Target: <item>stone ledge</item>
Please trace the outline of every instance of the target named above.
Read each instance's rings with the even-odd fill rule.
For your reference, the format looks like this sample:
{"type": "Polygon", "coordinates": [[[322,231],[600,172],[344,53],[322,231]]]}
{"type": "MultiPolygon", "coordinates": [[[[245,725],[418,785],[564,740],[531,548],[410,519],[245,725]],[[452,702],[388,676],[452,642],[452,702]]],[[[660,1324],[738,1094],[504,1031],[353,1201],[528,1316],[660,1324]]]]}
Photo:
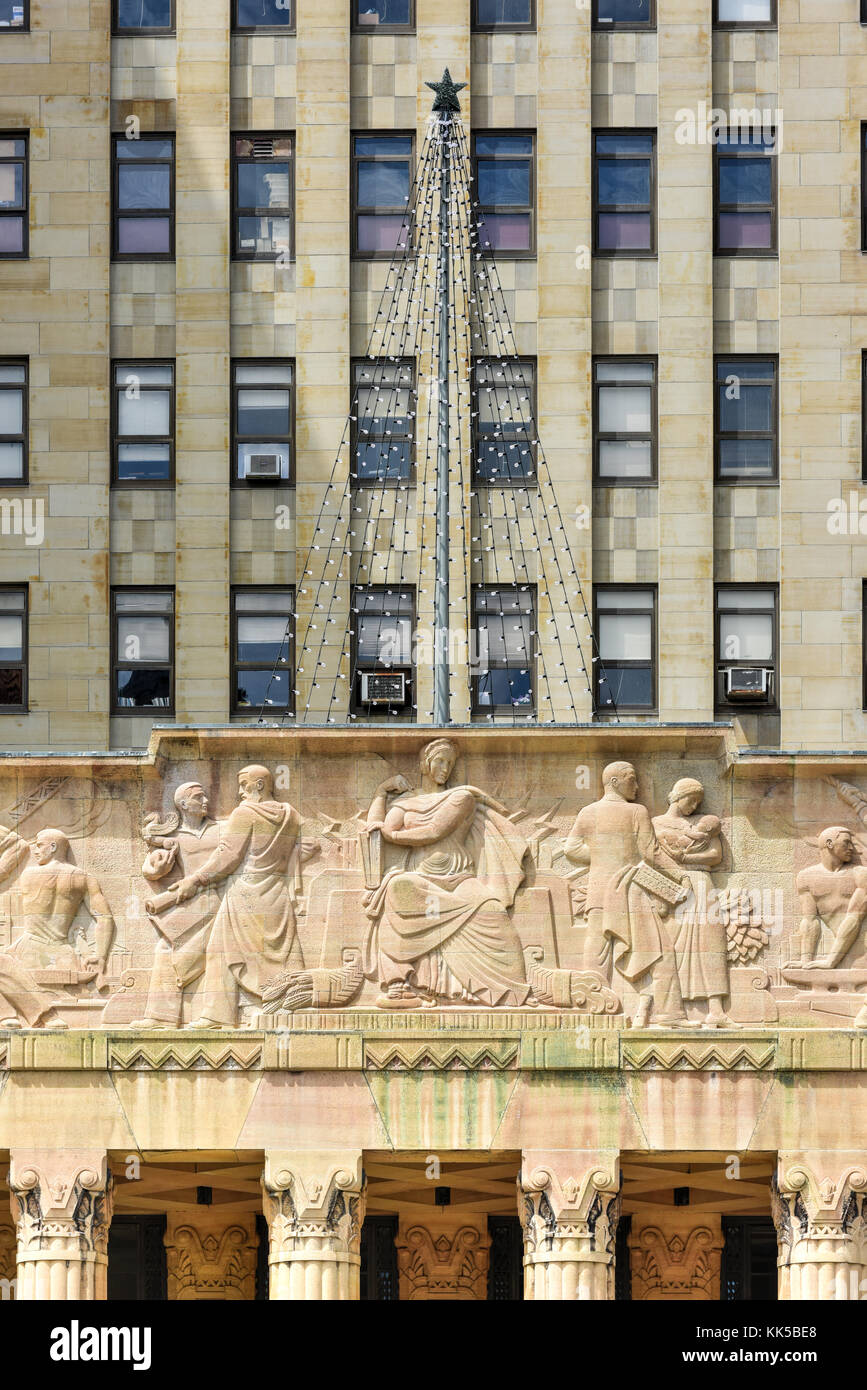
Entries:
{"type": "Polygon", "coordinates": [[[345,1013],[343,1027],[305,1028],[269,1032],[254,1030],[120,1032],[21,1030],[0,1035],[0,1070],[11,1072],[187,1072],[342,1071],[403,1072],[602,1071],[629,1074],[651,1072],[867,1072],[867,1032],[855,1030],[750,1029],[746,1030],[623,1030],[610,1019],[550,1015],[546,1025],[527,1028],[524,1020],[508,1014],[494,1027],[489,1014],[481,1016],[478,1027],[437,1027],[435,1018],[424,1021],[364,1014],[348,1023],[345,1013]]]}

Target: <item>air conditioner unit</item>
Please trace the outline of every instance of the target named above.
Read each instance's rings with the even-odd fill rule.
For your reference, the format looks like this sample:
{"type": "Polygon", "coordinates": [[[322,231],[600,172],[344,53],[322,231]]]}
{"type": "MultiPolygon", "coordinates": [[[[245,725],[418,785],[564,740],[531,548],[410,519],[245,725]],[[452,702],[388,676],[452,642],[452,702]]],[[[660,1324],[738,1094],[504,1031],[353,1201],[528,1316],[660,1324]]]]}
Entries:
{"type": "Polygon", "coordinates": [[[360,671],[360,703],[367,704],[404,705],[407,700],[407,681],[405,672],[383,671],[360,671]]]}
{"type": "Polygon", "coordinates": [[[730,667],[725,670],[725,691],[727,700],[760,703],[767,703],[770,697],[770,692],[772,671],[766,667],[730,667]]]}
{"type": "Polygon", "coordinates": [[[280,465],[280,454],[250,454],[247,477],[250,481],[280,481],[281,476],[280,465]]]}

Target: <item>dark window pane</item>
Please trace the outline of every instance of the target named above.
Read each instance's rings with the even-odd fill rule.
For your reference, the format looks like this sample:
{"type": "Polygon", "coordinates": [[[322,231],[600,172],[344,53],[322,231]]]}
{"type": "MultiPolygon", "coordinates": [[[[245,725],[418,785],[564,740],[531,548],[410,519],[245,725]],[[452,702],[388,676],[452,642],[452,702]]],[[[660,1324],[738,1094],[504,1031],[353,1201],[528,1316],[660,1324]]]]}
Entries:
{"type": "Polygon", "coordinates": [[[649,250],[651,243],[651,222],[649,213],[602,213],[598,218],[599,248],[607,250],[649,250]]]}
{"type": "Polygon", "coordinates": [[[356,23],[362,26],[399,25],[408,26],[411,22],[411,9],[410,0],[356,0],[356,23]]]}
{"type": "Polygon", "coordinates": [[[742,477],[773,478],[774,472],[773,441],[766,439],[740,439],[736,440],[721,440],[719,448],[720,475],[726,477],[742,477]]]}
{"type": "Polygon", "coordinates": [[[360,207],[400,207],[408,200],[410,183],[408,164],[404,161],[381,161],[377,162],[359,162],[358,167],[358,203],[360,207]]]}
{"type": "Polygon", "coordinates": [[[259,254],[272,255],[282,251],[289,253],[290,222],[288,218],[265,215],[261,217],[239,217],[238,222],[238,242],[239,250],[259,254]]]}
{"type": "Polygon", "coordinates": [[[24,24],[24,5],[23,0],[0,0],[0,27],[22,28],[24,24]]]}
{"type": "Polygon", "coordinates": [[[478,687],[478,705],[491,707],[496,706],[506,706],[525,707],[528,711],[532,706],[532,687],[530,670],[526,667],[510,667],[490,670],[479,675],[478,687]]]}
{"type": "Polygon", "coordinates": [[[529,25],[532,21],[532,11],[531,0],[477,0],[477,21],[479,25],[487,26],[511,24],[529,25]]]}
{"type": "Polygon", "coordinates": [[[118,223],[118,249],[121,254],[131,254],[150,255],[166,253],[170,251],[170,224],[167,218],[121,218],[118,223]]]}
{"type": "Polygon", "coordinates": [[[771,386],[749,385],[741,382],[739,386],[723,387],[720,391],[720,426],[723,432],[734,432],[767,431],[772,428],[772,413],[773,395],[771,386]],[[736,388],[740,399],[726,399],[728,391],[734,392],[736,388]]]}
{"type": "Polygon", "coordinates": [[[243,389],[238,392],[237,409],[237,433],[242,436],[288,436],[290,431],[290,393],[286,391],[263,390],[259,391],[243,389]]]}
{"type": "Polygon", "coordinates": [[[139,669],[133,670],[121,670],[117,671],[117,702],[119,706],[142,707],[168,707],[170,700],[170,674],[168,670],[139,669]]]}
{"type": "Polygon", "coordinates": [[[0,208],[22,208],[24,204],[24,168],[21,163],[0,164],[0,208]]]}
{"type": "Polygon", "coordinates": [[[717,380],[723,381],[733,377],[742,380],[752,379],[767,381],[774,377],[774,362],[770,360],[753,360],[736,358],[734,359],[720,359],[717,363],[717,380]]]}
{"type": "Polygon", "coordinates": [[[171,190],[171,171],[169,167],[156,165],[122,166],[118,169],[118,189],[119,207],[123,210],[164,209],[169,207],[171,190]]]}
{"type": "Polygon", "coordinates": [[[597,21],[602,22],[633,23],[647,23],[650,18],[650,0],[597,0],[597,21]]]}
{"type": "Polygon", "coordinates": [[[171,159],[173,150],[173,141],[149,137],[145,139],[118,139],[116,143],[116,152],[118,160],[142,160],[171,159]]]}
{"type": "Polygon", "coordinates": [[[365,252],[390,252],[395,250],[399,243],[405,243],[407,232],[404,216],[400,214],[374,216],[360,215],[357,220],[357,236],[358,250],[365,252]]]}
{"type": "Polygon", "coordinates": [[[724,159],[719,160],[719,196],[721,204],[750,203],[767,204],[771,202],[772,189],[771,176],[771,162],[767,159],[724,159]]]}
{"type": "Polygon", "coordinates": [[[771,213],[760,213],[731,212],[719,214],[719,246],[724,249],[771,249],[771,213]]]}
{"type": "Polygon", "coordinates": [[[0,669],[0,705],[23,705],[23,671],[19,669],[0,669]]]}
{"type": "Polygon", "coordinates": [[[761,127],[754,127],[747,129],[738,129],[736,125],[730,132],[720,132],[717,141],[717,148],[723,152],[731,150],[742,150],[758,154],[764,150],[772,150],[775,144],[776,135],[774,131],[764,132],[761,127]]]}
{"type": "Polygon", "coordinates": [[[501,442],[489,443],[482,441],[478,447],[476,459],[476,471],[482,479],[510,478],[531,476],[536,468],[529,446],[501,442]]]}
{"type": "Polygon", "coordinates": [[[291,0],[237,0],[237,26],[241,28],[264,27],[273,27],[290,24],[292,20],[292,11],[291,0]]]}
{"type": "Polygon", "coordinates": [[[0,222],[0,253],[10,254],[23,251],[24,226],[23,217],[1,217],[0,222]]]}
{"type": "Polygon", "coordinates": [[[480,160],[478,164],[478,197],[481,204],[487,206],[499,204],[508,205],[528,205],[530,201],[530,166],[527,160],[502,159],[495,161],[480,160]]]}
{"type": "Polygon", "coordinates": [[[261,707],[263,703],[280,707],[290,706],[292,694],[289,671],[284,669],[272,675],[272,669],[258,671],[247,670],[237,671],[236,705],[240,707],[261,707]]]}
{"type": "Polygon", "coordinates": [[[411,155],[412,142],[410,137],[375,135],[355,136],[354,146],[356,155],[400,156],[407,158],[411,155]]]}
{"type": "Polygon", "coordinates": [[[380,478],[405,479],[410,476],[411,466],[411,441],[405,440],[396,443],[385,441],[381,443],[359,443],[356,449],[356,470],[359,478],[368,479],[380,478]]]}
{"type": "Polygon", "coordinates": [[[624,155],[641,154],[651,154],[653,150],[653,135],[637,134],[631,135],[615,134],[611,135],[599,134],[595,138],[595,150],[597,155],[618,154],[624,155]]]}
{"type": "Polygon", "coordinates": [[[600,205],[623,204],[634,204],[647,206],[650,202],[651,186],[651,171],[649,161],[644,159],[620,159],[618,160],[601,160],[597,167],[597,194],[600,205]]]}
{"type": "Polygon", "coordinates": [[[614,668],[606,666],[604,675],[598,679],[598,703],[600,708],[613,705],[633,706],[653,708],[652,667],[634,667],[614,668]]]}
{"type": "Polygon", "coordinates": [[[171,0],[117,0],[117,28],[129,29],[168,28],[171,24],[171,0]]]}
{"type": "Polygon", "coordinates": [[[532,155],[533,142],[532,136],[514,135],[478,134],[475,140],[475,152],[477,156],[485,156],[532,155]]]}
{"type": "Polygon", "coordinates": [[[479,226],[480,245],[484,248],[508,250],[530,250],[530,215],[525,213],[507,214],[493,214],[487,213],[480,217],[479,226]]]}
{"type": "Polygon", "coordinates": [[[281,161],[269,161],[260,164],[240,163],[237,171],[238,205],[243,208],[287,207],[289,202],[289,164],[281,161]]]}
{"type": "Polygon", "coordinates": [[[122,481],[157,480],[167,480],[170,476],[170,454],[169,445],[129,444],[118,444],[117,478],[122,481]]]}
{"type": "Polygon", "coordinates": [[[237,619],[237,657],[240,662],[274,665],[280,656],[286,654],[286,641],[287,615],[271,614],[266,615],[252,614],[240,614],[237,619]]]}

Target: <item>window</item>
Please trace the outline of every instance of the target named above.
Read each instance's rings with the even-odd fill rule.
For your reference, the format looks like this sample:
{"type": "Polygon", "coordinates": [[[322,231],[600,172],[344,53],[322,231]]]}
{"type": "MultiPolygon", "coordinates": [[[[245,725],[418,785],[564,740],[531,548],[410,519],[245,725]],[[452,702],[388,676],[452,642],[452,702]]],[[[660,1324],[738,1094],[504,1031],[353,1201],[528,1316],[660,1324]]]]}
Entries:
{"type": "Polygon", "coordinates": [[[259,135],[238,135],[233,138],[233,217],[234,237],[233,254],[235,259],[273,260],[282,253],[290,257],[294,255],[292,217],[294,190],[291,136],[259,135]]]}
{"type": "Polygon", "coordinates": [[[722,1256],[720,1301],[774,1301],[778,1299],[778,1242],[776,1229],[770,1216],[722,1216],[722,1229],[725,1243],[722,1256]]]}
{"type": "Polygon", "coordinates": [[[536,479],[535,401],[535,363],[528,359],[483,359],[474,363],[473,436],[474,479],[481,483],[523,482],[536,479]]]}
{"type": "Polygon", "coordinates": [[[387,359],[362,359],[352,365],[353,399],[350,415],[352,427],[353,472],[358,483],[398,483],[410,479],[414,458],[415,418],[414,364],[410,361],[392,362],[387,359]]]}
{"type": "Polygon", "coordinates": [[[776,28],[776,0],[714,0],[714,25],[723,28],[776,28]]]}
{"type": "Polygon", "coordinates": [[[0,586],[0,712],[19,712],[27,709],[27,637],[28,597],[27,588],[0,586]]]}
{"type": "Polygon", "coordinates": [[[594,178],[595,202],[594,231],[595,253],[608,256],[631,256],[655,254],[655,134],[649,131],[594,132],[595,173],[594,178]]]}
{"type": "Polygon", "coordinates": [[[174,594],[170,589],[116,589],[112,591],[113,615],[113,714],[126,714],[157,709],[170,714],[173,707],[174,594]]]}
{"type": "Polygon", "coordinates": [[[0,258],[25,258],[28,253],[28,135],[19,131],[0,132],[0,258]]]}
{"type": "Polygon", "coordinates": [[[136,260],[170,260],[174,258],[174,135],[148,134],[129,140],[123,135],[114,137],[114,223],[113,254],[115,259],[136,260]]]}
{"type": "Polygon", "coordinates": [[[478,203],[479,243],[482,250],[490,250],[502,255],[533,255],[535,246],[534,207],[535,202],[534,137],[531,133],[498,133],[486,131],[477,133],[472,136],[474,196],[478,203]]]}
{"type": "Polygon", "coordinates": [[[473,707],[475,712],[491,715],[508,712],[532,716],[535,706],[535,595],[533,586],[476,586],[473,592],[474,632],[476,647],[471,667],[473,683],[473,707]]]}
{"type": "Polygon", "coordinates": [[[174,369],[172,363],[129,362],[113,364],[113,481],[118,484],[170,482],[174,475],[174,369]]]}
{"type": "Polygon", "coordinates": [[[657,448],[657,402],[656,363],[653,359],[630,358],[603,358],[594,360],[594,480],[602,485],[630,484],[655,480],[657,448]]]}
{"type": "Polygon", "coordinates": [[[867,351],[862,351],[862,481],[867,481],[867,351]]]}
{"type": "Polygon", "coordinates": [[[354,588],[351,601],[353,642],[352,664],[353,676],[352,709],[367,716],[382,714],[412,713],[414,698],[413,638],[415,598],[413,589],[384,586],[354,588]]]}
{"type": "Polygon", "coordinates": [[[295,23],[294,0],[233,0],[233,25],[236,32],[288,32],[294,30],[295,23]]]}
{"type": "Polygon", "coordinates": [[[655,0],[594,0],[593,13],[593,27],[600,30],[611,29],[653,29],[655,25],[655,0]]]}
{"type": "Polygon", "coordinates": [[[174,0],[113,0],[113,32],[117,34],[166,34],[173,33],[175,29],[175,19],[174,0]]]}
{"type": "Polygon", "coordinates": [[[28,409],[27,364],[24,360],[0,359],[0,483],[27,482],[28,409]]]}
{"type": "Polygon", "coordinates": [[[717,704],[729,708],[745,703],[775,705],[777,685],[777,591],[775,587],[742,584],[735,586],[719,586],[716,591],[716,634],[717,704]],[[741,693],[735,696],[730,688],[727,670],[735,667],[764,669],[768,673],[766,694],[757,698],[741,693]]]}
{"type": "Polygon", "coordinates": [[[715,470],[718,481],[777,482],[778,472],[776,361],[771,358],[735,357],[716,359],[715,412],[715,470]]]}
{"type": "Polygon", "coordinates": [[[656,589],[630,586],[617,587],[601,585],[594,588],[595,630],[599,659],[595,683],[595,707],[597,714],[609,711],[649,711],[656,707],[655,655],[656,645],[656,589]]]}
{"type": "MultiPolygon", "coordinates": [[[[862,251],[867,251],[867,123],[862,123],[861,130],[861,198],[862,220],[862,251]]],[[[867,0],[863,1],[867,8],[867,0]]]]}
{"type": "Polygon", "coordinates": [[[352,0],[352,19],[354,28],[363,32],[374,30],[389,32],[402,32],[413,31],[415,27],[415,0],[352,0]]]}
{"type": "Polygon", "coordinates": [[[353,164],[353,215],[354,255],[374,258],[391,258],[398,246],[406,244],[409,234],[408,208],[413,154],[413,137],[409,135],[387,134],[367,134],[352,136],[353,164]]]}
{"type": "Polygon", "coordinates": [[[714,149],[714,167],[716,208],[715,227],[715,253],[752,256],[763,253],[776,253],[776,169],[775,136],[755,130],[719,136],[714,149]]]}
{"type": "Polygon", "coordinates": [[[232,712],[241,713],[266,706],[288,711],[294,709],[295,658],[294,653],[294,588],[248,589],[232,590],[232,712]]]}
{"type": "Polygon", "coordinates": [[[473,0],[472,15],[472,26],[474,30],[531,31],[535,29],[535,0],[473,0]]]}
{"type": "Polygon", "coordinates": [[[0,29],[6,28],[21,31],[28,31],[30,23],[29,6],[29,0],[0,0],[0,29]]]}
{"type": "Polygon", "coordinates": [[[233,481],[284,483],[293,480],[294,392],[294,373],[292,362],[273,360],[240,360],[233,364],[233,481]]]}

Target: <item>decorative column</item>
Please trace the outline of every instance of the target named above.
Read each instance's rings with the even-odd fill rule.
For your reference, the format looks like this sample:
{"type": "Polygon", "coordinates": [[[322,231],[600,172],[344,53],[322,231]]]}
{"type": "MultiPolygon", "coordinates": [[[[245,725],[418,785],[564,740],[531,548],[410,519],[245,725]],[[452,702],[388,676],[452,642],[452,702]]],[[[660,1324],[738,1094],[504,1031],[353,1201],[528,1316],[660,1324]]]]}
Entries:
{"type": "Polygon", "coordinates": [[[613,1151],[524,1151],[518,1183],[519,1213],[524,1231],[524,1300],[608,1300],[614,1298],[614,1255],[616,1230],[619,1217],[619,1155],[613,1151]]]}
{"type": "Polygon", "coordinates": [[[12,1212],[17,1231],[17,1300],[104,1300],[107,1295],[107,1243],[112,1211],[112,1181],[105,1150],[17,1150],[11,1152],[9,1179],[12,1212]]]}
{"type": "Polygon", "coordinates": [[[719,1301],[721,1256],[724,1244],[721,1217],[717,1214],[695,1214],[686,1209],[661,1208],[659,1213],[634,1217],[629,1239],[631,1275],[631,1293],[633,1301],[719,1301]]]}
{"type": "Polygon", "coordinates": [[[247,1213],[232,1218],[214,1208],[192,1207],[189,1211],[177,1210],[169,1213],[164,1241],[167,1254],[168,1300],[173,1301],[215,1300],[244,1301],[255,1299],[258,1239],[253,1216],[247,1213]]]}
{"type": "Polygon", "coordinates": [[[447,1217],[440,1219],[434,1216],[423,1224],[401,1222],[396,1243],[399,1273],[401,1301],[484,1301],[487,1296],[487,1277],[491,1241],[485,1216],[447,1217]]]}
{"type": "Polygon", "coordinates": [[[270,1298],[279,1300],[324,1301],[358,1300],[360,1295],[360,1237],[365,1205],[365,1183],[360,1150],[342,1151],[303,1151],[266,1153],[263,1187],[264,1209],[269,1228],[270,1298]]]}
{"type": "Polygon", "coordinates": [[[772,1184],[772,1208],[778,1236],[779,1299],[783,1300],[838,1301],[867,1299],[867,1219],[864,1194],[867,1190],[867,1153],[819,1153],[811,1151],[805,1155],[780,1154],[776,1179],[772,1184]]]}
{"type": "Polygon", "coordinates": [[[0,1221],[0,1300],[14,1300],[16,1296],[17,1272],[17,1244],[15,1228],[10,1222],[0,1221]]]}

